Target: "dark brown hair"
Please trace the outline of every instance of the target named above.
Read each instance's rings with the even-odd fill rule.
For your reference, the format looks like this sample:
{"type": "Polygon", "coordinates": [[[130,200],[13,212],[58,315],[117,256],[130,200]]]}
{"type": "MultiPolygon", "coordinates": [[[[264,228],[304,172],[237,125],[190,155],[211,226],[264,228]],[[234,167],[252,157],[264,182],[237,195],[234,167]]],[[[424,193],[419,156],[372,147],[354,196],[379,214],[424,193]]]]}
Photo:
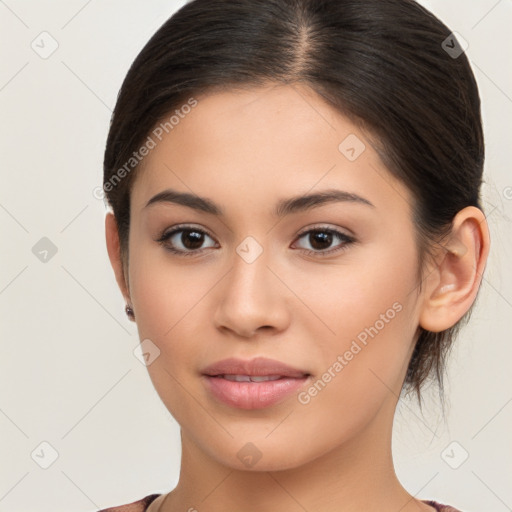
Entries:
{"type": "MultiPolygon", "coordinates": [[[[155,127],[192,97],[215,91],[259,86],[271,83],[288,84],[300,83],[310,87],[335,109],[348,117],[372,134],[375,147],[391,173],[406,185],[414,198],[413,210],[417,232],[421,271],[425,255],[449,233],[456,212],[470,205],[480,208],[480,190],[484,158],[484,147],[478,89],[466,56],[449,29],[432,14],[412,0],[194,0],[187,3],[163,24],[141,51],[130,68],[120,90],[111,122],[104,158],[104,192],[117,220],[123,260],[127,265],[130,216],[130,191],[138,165],[132,158],[155,127]]],[[[415,390],[421,406],[420,388],[432,375],[442,389],[446,355],[462,322],[468,319],[471,309],[455,327],[439,333],[419,329],[419,335],[407,372],[404,389],[415,390]]]]}

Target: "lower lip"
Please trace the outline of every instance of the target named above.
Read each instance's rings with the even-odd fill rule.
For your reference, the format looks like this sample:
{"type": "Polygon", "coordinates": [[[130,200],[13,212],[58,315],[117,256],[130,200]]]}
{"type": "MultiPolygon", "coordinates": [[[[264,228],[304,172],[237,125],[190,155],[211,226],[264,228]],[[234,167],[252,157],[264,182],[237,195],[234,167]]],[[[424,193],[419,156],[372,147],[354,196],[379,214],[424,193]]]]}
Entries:
{"type": "Polygon", "coordinates": [[[260,382],[239,382],[227,380],[221,377],[215,377],[203,375],[207,387],[214,397],[220,401],[232,407],[243,409],[260,409],[274,405],[281,401],[291,394],[298,391],[304,384],[309,377],[297,378],[282,378],[277,380],[260,382]]]}

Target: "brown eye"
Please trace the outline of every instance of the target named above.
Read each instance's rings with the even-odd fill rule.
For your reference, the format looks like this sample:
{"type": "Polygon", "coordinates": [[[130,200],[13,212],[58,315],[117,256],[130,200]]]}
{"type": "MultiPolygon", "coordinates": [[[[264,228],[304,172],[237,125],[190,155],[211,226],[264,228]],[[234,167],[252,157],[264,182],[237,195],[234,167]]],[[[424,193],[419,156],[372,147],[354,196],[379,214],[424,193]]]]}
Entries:
{"type": "Polygon", "coordinates": [[[214,247],[216,242],[204,231],[200,229],[191,227],[178,227],[163,233],[161,237],[157,240],[167,250],[176,254],[185,255],[194,255],[202,252],[205,248],[214,247]],[[205,247],[204,244],[209,238],[213,243],[205,247]]]}
{"type": "Polygon", "coordinates": [[[200,247],[204,241],[205,234],[197,231],[187,230],[182,230],[179,239],[181,243],[186,249],[190,249],[192,250],[200,248],[200,247]]]}
{"type": "Polygon", "coordinates": [[[334,237],[332,233],[329,232],[313,231],[309,233],[309,241],[312,246],[314,250],[321,250],[329,248],[332,243],[334,237]]]}
{"type": "Polygon", "coordinates": [[[306,250],[307,254],[329,255],[345,249],[351,244],[355,242],[354,238],[336,230],[329,228],[318,228],[306,231],[299,236],[299,240],[306,240],[309,244],[311,248],[306,250]],[[340,241],[334,249],[330,249],[334,241],[340,241]]]}

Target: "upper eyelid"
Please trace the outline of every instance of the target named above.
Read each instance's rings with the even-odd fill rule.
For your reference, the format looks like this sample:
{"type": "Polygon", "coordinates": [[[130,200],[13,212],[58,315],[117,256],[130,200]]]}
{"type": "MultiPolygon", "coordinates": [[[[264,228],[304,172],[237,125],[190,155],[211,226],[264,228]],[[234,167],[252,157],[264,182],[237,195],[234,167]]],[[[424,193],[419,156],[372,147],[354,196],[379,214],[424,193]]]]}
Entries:
{"type": "MultiPolygon", "coordinates": [[[[326,224],[319,224],[314,224],[316,225],[306,227],[299,231],[296,237],[300,237],[312,231],[320,231],[320,230],[337,232],[348,237],[353,237],[353,235],[345,233],[342,230],[351,231],[346,228],[332,227],[326,224]]],[[[210,231],[205,228],[201,226],[190,224],[179,224],[163,231],[161,236],[167,236],[168,234],[177,232],[182,231],[198,229],[196,230],[203,232],[209,236],[213,239],[215,239],[215,237],[210,231]]]]}
{"type": "Polygon", "coordinates": [[[354,237],[351,231],[346,228],[334,227],[330,226],[326,224],[316,224],[305,228],[298,233],[299,237],[312,231],[330,231],[339,233],[348,237],[354,237]],[[348,233],[344,232],[348,230],[348,233]]]}
{"type": "Polygon", "coordinates": [[[196,230],[202,232],[203,232],[212,238],[215,238],[211,233],[210,231],[202,227],[196,226],[197,225],[183,224],[180,224],[173,226],[170,228],[166,229],[162,232],[162,236],[165,236],[175,232],[184,231],[191,230],[189,231],[196,230]]]}

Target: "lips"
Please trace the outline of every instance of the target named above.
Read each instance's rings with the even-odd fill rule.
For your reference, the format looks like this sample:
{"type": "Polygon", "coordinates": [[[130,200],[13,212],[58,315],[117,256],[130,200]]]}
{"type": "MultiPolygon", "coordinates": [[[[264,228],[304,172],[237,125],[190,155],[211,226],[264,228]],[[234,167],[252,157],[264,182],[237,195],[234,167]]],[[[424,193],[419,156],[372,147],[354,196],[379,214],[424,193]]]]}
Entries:
{"type": "Polygon", "coordinates": [[[303,386],[310,376],[307,371],[294,368],[279,361],[260,357],[250,360],[244,360],[232,358],[217,362],[203,369],[202,374],[206,388],[213,398],[229,406],[244,409],[261,409],[278,403],[303,386]]]}

